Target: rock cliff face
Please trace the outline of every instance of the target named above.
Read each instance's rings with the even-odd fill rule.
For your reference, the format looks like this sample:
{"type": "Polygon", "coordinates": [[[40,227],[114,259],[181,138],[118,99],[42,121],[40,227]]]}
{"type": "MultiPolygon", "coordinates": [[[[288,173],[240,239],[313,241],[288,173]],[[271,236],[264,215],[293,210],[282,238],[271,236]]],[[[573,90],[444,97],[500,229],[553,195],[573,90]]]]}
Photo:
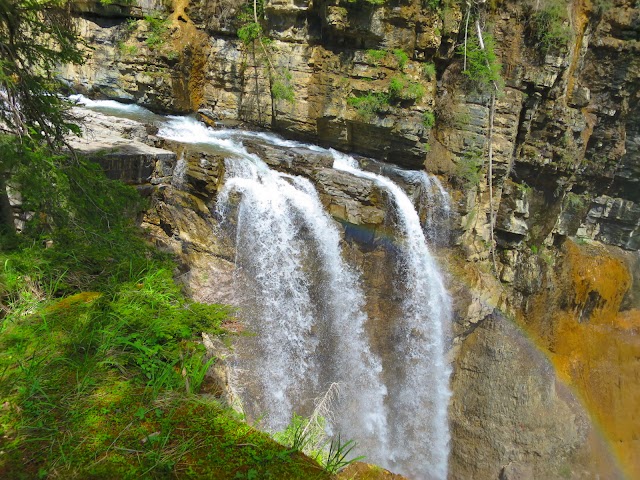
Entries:
{"type": "MultiPolygon", "coordinates": [[[[487,141],[490,113],[489,94],[470,85],[455,46],[464,42],[465,10],[454,1],[430,9],[418,0],[380,2],[331,0],[266,0],[260,20],[270,40],[267,50],[236,38],[244,2],[237,0],[196,0],[103,6],[97,2],[75,2],[80,28],[95,49],[87,65],[63,73],[75,90],[141,104],[159,112],[202,112],[220,122],[242,122],[412,168],[423,168],[448,180],[457,207],[456,247],[438,249],[457,308],[452,350],[454,395],[450,410],[452,431],[451,478],[607,478],[640,476],[636,452],[640,420],[630,416],[638,402],[639,301],[640,175],[640,10],[632,0],[562,2],[559,23],[566,35],[561,46],[543,49],[535,30],[536,14],[556,2],[499,2],[482,13],[494,40],[504,82],[496,104],[493,133],[492,196],[488,187],[487,141]],[[273,93],[273,82],[279,79],[295,92],[293,103],[273,93]],[[492,217],[498,269],[493,275],[490,254],[492,217]]],[[[233,248],[210,235],[216,225],[212,205],[225,170],[222,157],[167,143],[182,159],[177,177],[172,161],[156,162],[152,209],[145,218],[158,242],[183,255],[185,283],[199,300],[233,302],[233,248]]],[[[379,301],[368,305],[370,315],[378,319],[393,314],[393,300],[385,298],[385,252],[374,241],[386,233],[384,198],[374,185],[331,169],[330,159],[304,158],[294,150],[275,151],[257,144],[252,149],[274,167],[312,178],[328,211],[344,226],[348,256],[362,267],[365,285],[379,301]]]]}

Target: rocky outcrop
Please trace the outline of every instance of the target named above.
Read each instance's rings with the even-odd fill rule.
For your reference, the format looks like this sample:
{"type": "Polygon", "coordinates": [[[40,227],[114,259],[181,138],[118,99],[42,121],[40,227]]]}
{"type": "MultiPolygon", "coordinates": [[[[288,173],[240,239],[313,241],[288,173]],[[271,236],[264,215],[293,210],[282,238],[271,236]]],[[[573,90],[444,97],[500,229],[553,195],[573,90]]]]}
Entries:
{"type": "MultiPolygon", "coordinates": [[[[637,248],[636,232],[640,221],[637,204],[638,150],[637,80],[640,70],[634,34],[638,13],[627,0],[617,0],[607,9],[576,0],[560,26],[567,34],[566,48],[544,50],[533,38],[531,23],[519,21],[534,16],[533,3],[505,3],[490,16],[505,84],[497,104],[492,141],[494,152],[494,196],[490,213],[485,164],[479,167],[487,147],[488,95],[477,92],[461,72],[461,61],[454,48],[464,22],[463,13],[454,3],[441,10],[426,8],[412,0],[397,7],[375,2],[265,2],[263,30],[272,40],[267,50],[234,38],[242,20],[243,3],[236,0],[217,2],[194,0],[188,5],[139,2],[140,11],[168,21],[159,23],[130,14],[128,21],[105,11],[99,2],[78,3],[82,34],[96,47],[87,65],[64,72],[71,86],[85,92],[139,103],[159,111],[183,112],[206,108],[218,119],[238,119],[348,151],[356,152],[414,168],[424,164],[429,171],[447,174],[453,182],[468,187],[461,209],[469,258],[486,259],[493,215],[498,244],[508,249],[536,247],[560,235],[596,239],[630,249],[637,248]],[[295,92],[294,101],[272,96],[270,86],[276,80],[295,92]],[[513,203],[526,201],[528,212],[513,210],[513,203]],[[589,209],[574,208],[594,202],[589,209]],[[469,169],[478,172],[465,179],[469,169]]],[[[500,259],[510,269],[509,253],[500,259]]],[[[537,6],[542,9],[553,3],[549,0],[537,6]]]]}
{"type": "Polygon", "coordinates": [[[596,434],[588,416],[571,390],[556,378],[555,372],[549,361],[514,323],[497,312],[479,325],[464,341],[452,382],[452,388],[455,393],[451,406],[451,425],[454,441],[451,460],[451,478],[459,479],[480,478],[510,478],[518,479],[555,478],[596,478],[599,473],[602,478],[616,478],[621,475],[607,465],[592,465],[588,458],[606,453],[606,445],[596,439],[596,434]],[[581,471],[584,464],[588,465],[585,477],[581,471]]]}
{"type": "Polygon", "coordinates": [[[84,109],[76,108],[71,112],[82,127],[82,136],[70,138],[68,144],[75,152],[98,162],[109,178],[120,180],[129,183],[138,185],[161,181],[171,172],[176,160],[176,154],[168,150],[154,147],[151,132],[154,127],[148,127],[136,121],[111,117],[84,109]]]}

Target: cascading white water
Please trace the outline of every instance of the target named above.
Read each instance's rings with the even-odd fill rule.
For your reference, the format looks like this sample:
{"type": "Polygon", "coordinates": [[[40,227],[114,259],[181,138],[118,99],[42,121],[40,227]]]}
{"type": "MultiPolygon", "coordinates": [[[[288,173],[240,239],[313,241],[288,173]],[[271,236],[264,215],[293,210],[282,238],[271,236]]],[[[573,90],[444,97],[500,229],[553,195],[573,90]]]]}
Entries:
{"type": "MultiPolygon", "coordinates": [[[[417,212],[406,194],[388,178],[360,170],[355,159],[332,151],[334,167],[371,180],[387,191],[397,224],[396,277],[394,289],[401,302],[402,316],[393,319],[389,342],[390,355],[377,358],[371,351],[365,329],[364,299],[356,274],[342,260],[338,228],[323,210],[314,187],[307,179],[273,171],[255,155],[249,154],[241,143],[244,138],[258,139],[282,147],[303,147],[320,153],[328,150],[262,133],[233,130],[213,130],[189,117],[164,117],[158,136],[226,153],[226,181],[218,196],[217,209],[225,224],[235,232],[239,290],[244,292],[243,320],[256,335],[245,340],[236,370],[243,384],[258,386],[244,402],[252,403],[254,416],[266,415],[268,424],[274,429],[285,427],[296,408],[307,406],[333,382],[340,382],[343,389],[332,420],[332,431],[357,440],[367,460],[416,479],[446,479],[449,436],[447,418],[449,368],[444,357],[444,339],[452,308],[441,277],[424,238],[435,238],[439,215],[427,210],[424,233],[417,212]]],[[[398,171],[408,181],[418,185],[423,204],[448,212],[448,202],[438,202],[437,196],[449,200],[438,181],[422,172],[398,171]]],[[[143,109],[100,101],[92,105],[146,118],[153,114],[143,109]]],[[[177,183],[182,181],[186,164],[182,159],[174,173],[177,183]]]]}
{"type": "Polygon", "coordinates": [[[446,245],[449,240],[449,230],[448,225],[451,215],[451,206],[450,197],[448,193],[444,188],[438,178],[423,171],[411,171],[394,169],[403,179],[418,186],[418,213],[423,219],[424,233],[429,244],[446,245]]]}
{"type": "Polygon", "coordinates": [[[448,385],[450,370],[445,358],[445,333],[451,318],[451,302],[444,285],[442,277],[428,248],[416,210],[404,191],[388,178],[361,170],[354,158],[332,150],[334,157],[334,168],[349,172],[357,176],[370,179],[387,191],[397,217],[398,259],[398,275],[396,288],[402,291],[402,317],[393,325],[392,344],[395,373],[387,384],[388,394],[386,403],[388,412],[390,463],[388,467],[413,478],[428,479],[445,479],[447,475],[448,447],[450,436],[448,428],[447,411],[450,394],[448,385]]]}
{"type": "Polygon", "coordinates": [[[331,428],[346,438],[356,438],[362,452],[371,458],[382,459],[386,451],[387,428],[384,404],[386,389],[380,380],[381,364],[370,351],[364,328],[367,318],[363,312],[364,298],[356,275],[345,263],[341,255],[340,236],[337,227],[324,210],[313,185],[307,179],[273,171],[258,157],[247,152],[241,144],[229,138],[258,137],[271,143],[298,146],[303,145],[264,134],[230,131],[214,131],[188,118],[176,117],[160,129],[159,135],[184,142],[211,143],[235,155],[226,160],[226,180],[218,196],[217,211],[223,219],[233,224],[232,212],[237,211],[235,223],[238,277],[248,307],[241,313],[257,336],[245,341],[244,350],[255,349],[252,355],[247,352],[239,356],[238,368],[243,382],[261,386],[254,414],[266,413],[269,427],[282,430],[288,423],[295,409],[320,395],[333,383],[341,383],[341,393],[335,406],[331,428]]]}

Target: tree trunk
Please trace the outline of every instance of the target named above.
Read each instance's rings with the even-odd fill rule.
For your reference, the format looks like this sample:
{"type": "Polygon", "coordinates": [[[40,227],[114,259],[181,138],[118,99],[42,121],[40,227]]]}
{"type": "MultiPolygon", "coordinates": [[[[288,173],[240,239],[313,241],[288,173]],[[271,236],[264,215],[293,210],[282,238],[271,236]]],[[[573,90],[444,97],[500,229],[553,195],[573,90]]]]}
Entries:
{"type": "Polygon", "coordinates": [[[0,233],[11,233],[15,232],[15,223],[12,209],[6,189],[5,180],[1,174],[0,177],[0,233]]]}

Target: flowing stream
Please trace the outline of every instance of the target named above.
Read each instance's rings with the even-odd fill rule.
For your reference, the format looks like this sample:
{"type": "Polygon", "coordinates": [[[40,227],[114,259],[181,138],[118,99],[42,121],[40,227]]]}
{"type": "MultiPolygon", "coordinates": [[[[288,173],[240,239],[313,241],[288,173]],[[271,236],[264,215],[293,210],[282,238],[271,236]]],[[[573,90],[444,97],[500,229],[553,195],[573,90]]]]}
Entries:
{"type": "MultiPolygon", "coordinates": [[[[405,192],[387,177],[360,169],[355,159],[335,151],[282,139],[271,134],[233,130],[213,130],[189,117],[163,117],[158,136],[186,143],[198,144],[226,153],[224,184],[218,195],[216,211],[224,231],[236,239],[236,283],[242,299],[241,319],[255,335],[239,341],[235,370],[239,385],[246,386],[245,405],[254,418],[261,417],[273,431],[286,427],[293,413],[310,413],[315,399],[337,382],[341,389],[328,420],[328,431],[356,440],[366,459],[414,479],[446,479],[449,436],[447,419],[449,368],[445,360],[445,338],[451,317],[451,303],[435,261],[426,243],[437,240],[440,230],[434,226],[440,218],[449,214],[448,196],[437,180],[423,172],[398,171],[407,182],[418,186],[426,220],[423,230],[418,212],[405,192]],[[335,168],[372,181],[387,194],[389,208],[393,210],[396,229],[395,282],[391,287],[400,300],[401,318],[388,319],[391,334],[386,356],[372,350],[367,332],[366,297],[361,287],[359,275],[343,258],[339,225],[325,212],[314,186],[308,179],[272,170],[259,157],[247,151],[241,141],[248,138],[283,147],[296,147],[333,155],[335,168]]],[[[147,115],[134,106],[122,106],[114,102],[86,101],[87,106],[116,115],[120,107],[129,118],[147,115]]],[[[176,179],[180,182],[186,166],[182,158],[176,167],[176,179]]]]}

